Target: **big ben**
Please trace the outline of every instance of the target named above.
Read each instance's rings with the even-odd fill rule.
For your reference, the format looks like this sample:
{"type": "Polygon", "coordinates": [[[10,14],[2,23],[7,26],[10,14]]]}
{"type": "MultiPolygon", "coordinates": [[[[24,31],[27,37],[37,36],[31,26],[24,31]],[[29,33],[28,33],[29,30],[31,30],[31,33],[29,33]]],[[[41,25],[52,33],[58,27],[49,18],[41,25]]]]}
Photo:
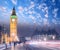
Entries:
{"type": "Polygon", "coordinates": [[[17,39],[17,17],[15,12],[15,8],[13,8],[11,17],[10,18],[10,35],[11,41],[16,41],[17,39]]]}

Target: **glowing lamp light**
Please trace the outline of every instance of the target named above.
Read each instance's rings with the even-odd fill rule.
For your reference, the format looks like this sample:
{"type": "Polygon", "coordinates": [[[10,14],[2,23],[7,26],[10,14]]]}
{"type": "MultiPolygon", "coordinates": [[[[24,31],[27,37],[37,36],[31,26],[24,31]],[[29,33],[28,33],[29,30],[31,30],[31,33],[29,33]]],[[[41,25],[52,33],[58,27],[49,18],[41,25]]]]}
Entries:
{"type": "Polygon", "coordinates": [[[16,41],[20,41],[19,40],[17,36],[15,37],[16,41]]]}
{"type": "Polygon", "coordinates": [[[54,41],[55,37],[55,36],[52,37],[54,41]]]}
{"type": "Polygon", "coordinates": [[[44,42],[45,41],[48,39],[44,38],[44,42]]]}

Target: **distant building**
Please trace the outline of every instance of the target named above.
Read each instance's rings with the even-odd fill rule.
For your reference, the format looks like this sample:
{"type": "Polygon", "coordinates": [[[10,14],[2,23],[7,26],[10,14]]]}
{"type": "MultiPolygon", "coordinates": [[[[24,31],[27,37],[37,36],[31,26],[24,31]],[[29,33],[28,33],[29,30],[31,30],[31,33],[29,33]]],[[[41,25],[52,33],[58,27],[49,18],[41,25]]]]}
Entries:
{"type": "Polygon", "coordinates": [[[5,24],[1,25],[3,26],[0,26],[0,41],[1,43],[5,43],[5,36],[7,32],[7,30],[5,26],[5,24]]]}
{"type": "Polygon", "coordinates": [[[1,40],[2,34],[1,36],[2,30],[2,26],[0,26],[0,42],[1,44],[1,40]]]}
{"type": "MultiPolygon", "coordinates": [[[[48,29],[48,31],[43,30],[45,29],[39,30],[38,31],[37,27],[32,35],[32,37],[37,35],[47,35],[51,37],[53,36],[56,36],[55,39],[60,39],[60,35],[59,34],[54,28],[52,29],[48,29]],[[52,36],[50,36],[51,34],[52,36]]],[[[37,37],[38,37],[39,36],[37,36],[37,37]]],[[[53,38],[54,38],[55,37],[53,37],[53,38]]]]}
{"type": "Polygon", "coordinates": [[[56,35],[34,35],[32,38],[32,40],[41,40],[39,41],[46,40],[56,40],[56,35]]]}

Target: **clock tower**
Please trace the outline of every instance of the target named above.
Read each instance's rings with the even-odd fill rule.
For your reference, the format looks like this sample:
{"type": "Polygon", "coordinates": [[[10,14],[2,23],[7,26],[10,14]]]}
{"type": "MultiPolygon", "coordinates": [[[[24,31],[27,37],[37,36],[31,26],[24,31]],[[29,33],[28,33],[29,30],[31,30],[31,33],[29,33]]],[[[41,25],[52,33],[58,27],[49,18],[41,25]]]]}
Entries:
{"type": "Polygon", "coordinates": [[[11,41],[17,41],[17,17],[15,12],[15,8],[13,8],[11,17],[10,18],[10,35],[11,41]]]}

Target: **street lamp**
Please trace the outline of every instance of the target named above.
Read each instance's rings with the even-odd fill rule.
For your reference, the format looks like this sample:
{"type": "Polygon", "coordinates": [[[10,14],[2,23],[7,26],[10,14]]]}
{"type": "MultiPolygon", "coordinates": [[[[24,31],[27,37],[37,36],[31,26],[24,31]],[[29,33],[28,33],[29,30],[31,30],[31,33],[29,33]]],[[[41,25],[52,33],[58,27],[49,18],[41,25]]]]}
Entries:
{"type": "Polygon", "coordinates": [[[47,40],[45,36],[44,39],[45,42],[47,40]]]}
{"type": "Polygon", "coordinates": [[[52,36],[53,40],[55,39],[55,36],[52,36]]]}

